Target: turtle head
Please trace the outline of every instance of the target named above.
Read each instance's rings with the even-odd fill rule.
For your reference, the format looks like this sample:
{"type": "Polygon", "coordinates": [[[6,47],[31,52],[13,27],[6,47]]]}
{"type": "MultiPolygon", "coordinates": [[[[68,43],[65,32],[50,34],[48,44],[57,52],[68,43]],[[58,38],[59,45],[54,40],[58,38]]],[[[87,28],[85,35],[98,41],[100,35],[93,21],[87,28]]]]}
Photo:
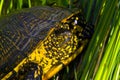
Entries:
{"type": "Polygon", "coordinates": [[[89,26],[86,22],[83,16],[82,16],[80,11],[77,12],[64,19],[56,24],[56,25],[50,32],[50,34],[44,42],[43,41],[46,51],[47,51],[46,55],[48,56],[46,57],[52,58],[54,56],[55,59],[58,60],[64,60],[70,57],[72,54],[73,53],[82,46],[86,44],[86,40],[87,42],[89,37],[90,38],[92,36],[91,33],[92,26],[89,26]],[[50,55],[51,54],[53,55],[50,55]]]}

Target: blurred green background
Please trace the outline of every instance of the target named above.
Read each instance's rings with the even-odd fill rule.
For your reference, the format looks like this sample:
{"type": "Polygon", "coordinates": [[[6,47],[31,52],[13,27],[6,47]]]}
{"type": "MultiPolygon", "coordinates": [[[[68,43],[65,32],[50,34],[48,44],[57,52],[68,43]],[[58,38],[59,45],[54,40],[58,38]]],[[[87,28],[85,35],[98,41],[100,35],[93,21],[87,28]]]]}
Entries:
{"type": "Polygon", "coordinates": [[[87,21],[95,26],[95,31],[93,36],[90,42],[88,47],[83,51],[81,55],[80,55],[72,62],[66,67],[61,71],[54,76],[51,80],[58,80],[56,79],[63,80],[120,80],[120,0],[0,0],[0,15],[6,15],[15,11],[15,10],[19,10],[25,8],[30,8],[30,7],[43,5],[44,6],[57,6],[65,8],[72,10],[77,9],[82,9],[82,10],[87,21]]]}

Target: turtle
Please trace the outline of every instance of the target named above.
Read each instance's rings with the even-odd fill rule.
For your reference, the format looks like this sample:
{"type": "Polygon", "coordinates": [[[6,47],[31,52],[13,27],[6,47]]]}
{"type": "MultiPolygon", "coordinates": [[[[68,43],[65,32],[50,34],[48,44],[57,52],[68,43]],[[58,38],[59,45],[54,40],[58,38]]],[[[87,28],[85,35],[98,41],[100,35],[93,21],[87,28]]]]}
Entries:
{"type": "Polygon", "coordinates": [[[58,72],[65,66],[69,64],[70,62],[76,58],[76,56],[80,54],[91,38],[94,32],[94,27],[88,23],[86,21],[80,10],[73,12],[67,9],[58,7],[42,6],[37,6],[39,7],[34,7],[21,10],[13,13],[1,18],[0,21],[0,79],[3,80],[31,80],[47,80],[49,79],[58,72]]]}

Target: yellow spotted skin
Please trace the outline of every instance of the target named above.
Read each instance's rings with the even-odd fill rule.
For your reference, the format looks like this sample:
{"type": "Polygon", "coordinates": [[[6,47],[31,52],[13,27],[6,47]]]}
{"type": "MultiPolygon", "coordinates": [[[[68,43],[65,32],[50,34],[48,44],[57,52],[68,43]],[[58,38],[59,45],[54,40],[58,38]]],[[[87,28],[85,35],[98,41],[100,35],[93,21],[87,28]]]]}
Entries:
{"type": "Polygon", "coordinates": [[[68,65],[71,61],[75,59],[77,55],[81,53],[83,49],[88,42],[89,38],[90,35],[91,37],[91,33],[90,30],[91,30],[86,23],[79,15],[81,15],[81,11],[79,11],[77,12],[72,14],[66,18],[65,18],[59,22],[55,24],[53,28],[50,29],[47,35],[44,40],[40,41],[39,42],[33,51],[25,58],[11,71],[5,76],[1,79],[4,80],[9,79],[9,76],[10,78],[13,74],[13,79],[25,79],[26,76],[29,76],[29,72],[31,71],[35,72],[33,74],[33,76],[35,80],[38,76],[39,77],[43,80],[47,80],[49,79],[62,69],[65,65],[68,65]]]}

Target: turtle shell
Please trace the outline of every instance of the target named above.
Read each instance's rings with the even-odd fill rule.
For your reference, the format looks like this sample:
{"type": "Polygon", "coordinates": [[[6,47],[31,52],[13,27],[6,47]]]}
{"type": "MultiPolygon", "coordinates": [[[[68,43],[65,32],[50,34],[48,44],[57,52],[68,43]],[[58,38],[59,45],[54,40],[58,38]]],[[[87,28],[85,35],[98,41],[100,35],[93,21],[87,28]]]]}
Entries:
{"type": "Polygon", "coordinates": [[[84,46],[80,47],[82,43],[86,43],[87,40],[88,42],[88,36],[86,39],[85,36],[83,42],[81,37],[88,35],[87,36],[91,35],[91,26],[88,30],[88,25],[86,28],[85,26],[86,22],[81,18],[81,22],[77,22],[82,23],[78,25],[84,26],[84,28],[80,27],[77,30],[74,29],[74,27],[68,29],[71,24],[72,26],[77,24],[76,20],[78,19],[77,18],[73,19],[73,22],[71,16],[72,13],[68,10],[62,8],[54,7],[43,6],[41,7],[36,7],[19,11],[16,12],[5,17],[0,20],[0,79],[21,79],[21,76],[24,77],[23,79],[27,78],[32,79],[28,76],[33,76],[32,78],[36,78],[40,75],[42,79],[48,79],[50,78],[56,73],[65,65],[75,58],[76,55],[73,56],[73,53],[80,53],[84,46]],[[81,42],[79,44],[78,36],[79,35],[81,42]],[[81,34],[77,34],[79,33],[76,31],[78,30],[82,33],[81,34]],[[29,73],[34,73],[31,75],[29,75],[29,73]],[[70,55],[67,54],[71,53],[70,54],[70,55]],[[37,75],[34,74],[37,73],[37,75]],[[70,20],[68,19],[71,18],[70,20]]]}

